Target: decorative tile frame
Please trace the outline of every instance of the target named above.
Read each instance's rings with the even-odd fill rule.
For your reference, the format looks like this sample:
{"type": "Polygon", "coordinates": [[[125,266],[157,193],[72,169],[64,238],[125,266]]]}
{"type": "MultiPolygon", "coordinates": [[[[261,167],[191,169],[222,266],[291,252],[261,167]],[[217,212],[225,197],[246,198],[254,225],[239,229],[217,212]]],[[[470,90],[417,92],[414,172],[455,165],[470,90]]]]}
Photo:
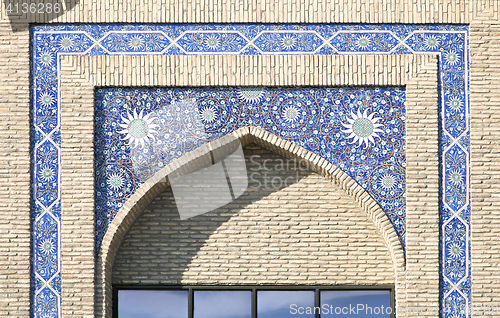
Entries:
{"type": "Polygon", "coordinates": [[[438,192],[437,117],[438,101],[437,60],[436,56],[408,55],[385,56],[381,55],[332,56],[263,56],[253,57],[207,56],[201,57],[169,56],[111,57],[67,56],[62,58],[61,99],[63,122],[62,130],[63,142],[62,160],[63,164],[63,206],[62,225],[64,233],[62,237],[63,299],[63,313],[94,311],[94,303],[77,295],[90,291],[96,281],[95,313],[97,317],[109,317],[111,300],[111,276],[114,257],[128,228],[137,216],[166,185],[162,180],[165,174],[191,165],[199,154],[198,150],[175,161],[143,184],[126,203],[110,224],[97,259],[95,277],[92,271],[93,265],[92,252],[93,242],[86,239],[94,229],[94,209],[87,194],[91,193],[93,170],[91,166],[80,163],[93,161],[92,131],[94,87],[111,86],[128,87],[139,80],[149,86],[235,86],[252,83],[256,85],[275,86],[292,85],[337,86],[356,85],[405,86],[408,94],[408,168],[407,172],[408,194],[408,233],[414,238],[407,243],[409,257],[406,269],[410,276],[406,279],[403,251],[397,235],[389,220],[378,204],[348,175],[313,153],[255,127],[239,136],[243,144],[248,136],[263,147],[284,156],[297,156],[306,160],[320,173],[330,177],[333,182],[352,196],[378,228],[391,252],[396,274],[396,301],[402,309],[407,304],[427,306],[437,305],[439,292],[438,239],[438,192]],[[296,72],[283,68],[276,70],[273,65],[307,65],[296,72]],[[326,71],[327,77],[315,76],[305,80],[300,74],[317,74],[326,71]],[[181,74],[175,72],[180,67],[191,71],[181,74]],[[264,79],[259,74],[277,73],[264,79]],[[217,64],[229,66],[224,68],[212,67],[217,64]],[[106,298],[106,307],[102,307],[103,298],[106,298]],[[86,253],[74,253],[75,248],[86,253]],[[425,179],[425,188],[419,187],[425,179]],[[107,65],[104,73],[100,66],[107,65]],[[70,182],[76,178],[80,182],[70,182]]]}
{"type": "Polygon", "coordinates": [[[259,127],[316,154],[339,167],[359,183],[382,207],[396,230],[403,246],[405,241],[405,222],[406,200],[405,174],[406,166],[405,147],[406,98],[405,90],[400,87],[379,87],[372,89],[364,87],[260,87],[241,88],[231,87],[121,88],[99,88],[96,92],[95,142],[96,190],[96,248],[98,253],[107,228],[125,202],[141,184],[170,163],[203,144],[247,126],[259,127]],[[124,138],[123,117],[126,113],[137,118],[143,115],[153,121],[151,131],[157,131],[148,144],[135,143],[129,144],[124,138]],[[348,121],[359,116],[373,122],[375,128],[370,138],[362,139],[354,138],[346,132],[348,121]],[[209,122],[202,117],[196,126],[192,126],[193,120],[182,117],[181,102],[196,99],[195,106],[202,116],[205,110],[214,115],[209,122]],[[292,109],[293,119],[283,117],[284,111],[292,109]],[[110,186],[110,177],[118,181],[119,187],[110,186]],[[387,188],[382,185],[383,178],[393,184],[387,188]],[[142,161],[134,169],[134,160],[142,161]],[[172,130],[174,121],[181,124],[172,130]],[[254,97],[248,98],[244,95],[249,94],[254,97]]]}
{"type": "Polygon", "coordinates": [[[166,26],[108,26],[99,30],[99,26],[39,26],[32,29],[33,46],[32,55],[33,163],[32,172],[33,194],[33,316],[40,317],[47,314],[61,316],[60,245],[60,183],[61,179],[60,144],[60,56],[66,55],[187,54],[286,54],[438,54],[440,58],[440,72],[442,119],[441,148],[443,204],[441,218],[442,244],[441,250],[442,270],[442,306],[451,309],[445,316],[469,316],[465,311],[459,312],[470,299],[469,234],[470,209],[469,205],[468,100],[468,57],[467,28],[462,26],[408,26],[394,25],[344,26],[340,25],[272,26],[263,25],[181,26],[190,30],[176,30],[176,26],[170,26],[170,37],[161,31],[152,29],[166,26]],[[206,41],[210,33],[218,36],[229,45],[222,51],[201,51],[194,43],[206,41]],[[275,43],[286,36],[298,38],[303,50],[279,50],[275,43]],[[127,48],[123,45],[139,34],[145,34],[148,41],[141,52],[132,47],[127,48]],[[365,37],[377,45],[356,47],[356,42],[365,37]],[[106,41],[111,35],[115,36],[114,41],[106,41]],[[61,45],[57,53],[53,44],[61,45]],[[108,51],[98,47],[102,44],[108,51]],[[266,41],[275,45],[266,46],[266,41]]]}

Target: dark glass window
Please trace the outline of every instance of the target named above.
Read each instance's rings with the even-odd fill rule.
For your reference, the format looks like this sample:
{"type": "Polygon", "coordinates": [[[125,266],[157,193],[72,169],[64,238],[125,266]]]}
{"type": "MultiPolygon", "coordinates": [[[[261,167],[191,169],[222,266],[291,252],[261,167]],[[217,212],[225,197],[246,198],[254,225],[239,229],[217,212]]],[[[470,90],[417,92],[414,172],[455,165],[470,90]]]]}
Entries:
{"type": "Polygon", "coordinates": [[[314,318],[315,291],[278,291],[257,291],[257,318],[294,318],[298,317],[303,318],[314,318]],[[306,308],[310,308],[308,313],[306,308]]]}
{"type": "Polygon", "coordinates": [[[193,302],[194,306],[194,318],[251,318],[251,291],[194,291],[194,298],[193,302]]]}
{"type": "Polygon", "coordinates": [[[248,287],[183,287],[160,287],[138,289],[115,287],[115,303],[114,318],[335,318],[387,318],[394,317],[393,310],[392,292],[390,286],[383,290],[379,289],[344,289],[329,287],[307,287],[301,288],[296,286],[248,287]]]}
{"type": "Polygon", "coordinates": [[[118,290],[118,318],[188,318],[188,290],[118,290]]]}
{"type": "Polygon", "coordinates": [[[339,318],[367,318],[372,317],[387,318],[391,317],[392,308],[391,307],[391,298],[390,291],[364,290],[345,290],[343,291],[321,291],[320,295],[322,312],[321,315],[322,318],[334,317],[339,318]]]}

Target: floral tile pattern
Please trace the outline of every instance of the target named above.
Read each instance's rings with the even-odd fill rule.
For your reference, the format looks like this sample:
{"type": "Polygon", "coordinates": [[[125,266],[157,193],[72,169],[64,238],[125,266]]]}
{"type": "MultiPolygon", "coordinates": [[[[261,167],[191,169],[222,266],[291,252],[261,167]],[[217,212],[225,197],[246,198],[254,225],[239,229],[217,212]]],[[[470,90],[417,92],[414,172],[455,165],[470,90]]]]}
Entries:
{"type": "Polygon", "coordinates": [[[350,175],[382,205],[403,243],[405,235],[405,94],[402,88],[349,89],[343,88],[171,88],[143,89],[107,88],[96,90],[95,138],[96,142],[96,240],[98,249],[109,224],[118,211],[139,185],[171,162],[203,143],[225,135],[241,127],[252,126],[260,127],[319,155],[338,166],[350,175]],[[198,127],[189,126],[193,121],[184,122],[181,103],[188,100],[193,101],[202,121],[198,127]]]}
{"type": "Polygon", "coordinates": [[[161,32],[151,32],[146,34],[125,31],[123,32],[116,32],[107,34],[102,40],[101,44],[103,49],[116,53],[133,53],[138,52],[159,53],[165,50],[171,42],[171,40],[161,32]]]}
{"type": "MultiPolygon", "coordinates": [[[[444,317],[469,317],[466,307],[470,302],[470,185],[469,168],[468,27],[460,25],[336,25],[332,24],[314,25],[219,24],[131,25],[115,24],[97,25],[50,25],[32,26],[31,68],[32,72],[31,93],[32,129],[32,316],[37,317],[60,317],[61,294],[60,285],[60,113],[59,91],[60,75],[60,55],[189,54],[418,54],[438,53],[439,57],[440,110],[441,210],[441,307],[444,317]]],[[[404,132],[387,132],[387,113],[379,115],[372,109],[361,108],[350,114],[340,109],[331,124],[326,116],[336,104],[319,103],[317,98],[309,99],[313,105],[272,103],[266,99],[286,93],[267,89],[265,96],[254,95],[247,104],[248,110],[229,104],[218,108],[207,105],[197,105],[205,117],[205,131],[212,137],[242,125],[258,125],[283,137],[303,145],[340,165],[342,157],[346,170],[362,185],[366,181],[366,188],[381,205],[386,202],[381,190],[394,184],[404,184],[404,174],[393,176],[390,166],[370,171],[370,177],[379,181],[368,185],[368,174],[359,174],[363,165],[374,167],[361,149],[375,149],[391,153],[392,143],[380,144],[389,134],[400,133],[404,138],[404,132]],[[326,121],[326,124],[315,129],[308,123],[310,118],[326,121]],[[346,142],[345,149],[327,147],[346,142]],[[346,153],[347,145],[356,151],[351,155],[346,153]],[[367,126],[374,128],[371,134],[367,134],[367,126]],[[322,138],[313,133],[316,129],[322,138]]],[[[134,147],[142,147],[154,137],[141,134],[140,126],[134,126],[140,122],[153,131],[160,133],[165,129],[151,114],[138,108],[127,111],[114,119],[121,138],[128,137],[134,147]]],[[[98,186],[107,191],[105,195],[109,202],[117,202],[116,190],[133,191],[141,181],[131,174],[126,165],[118,163],[104,167],[105,175],[98,186]]],[[[398,217],[390,214],[396,207],[383,206],[404,241],[404,213],[398,217]]],[[[375,92],[375,88],[365,88],[351,94],[363,98],[375,92]]],[[[112,216],[112,210],[107,210],[109,214],[102,217],[101,231],[112,216]]],[[[227,98],[239,98],[235,90],[224,93],[227,98]]],[[[166,154],[157,151],[158,162],[169,159],[166,154]]],[[[184,145],[183,151],[187,151],[197,144],[184,145]]],[[[341,107],[352,104],[344,100],[341,107]]],[[[331,94],[340,88],[331,88],[331,94]]],[[[327,88],[315,88],[322,92],[327,88]]],[[[381,92],[392,90],[379,88],[381,92]]]]}

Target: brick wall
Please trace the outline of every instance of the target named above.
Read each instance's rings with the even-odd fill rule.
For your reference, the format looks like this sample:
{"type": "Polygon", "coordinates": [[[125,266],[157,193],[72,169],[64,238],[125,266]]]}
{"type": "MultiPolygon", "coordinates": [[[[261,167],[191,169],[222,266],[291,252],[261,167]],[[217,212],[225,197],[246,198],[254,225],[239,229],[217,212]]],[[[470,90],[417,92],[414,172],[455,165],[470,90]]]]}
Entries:
{"type": "Polygon", "coordinates": [[[472,281],[472,306],[483,316],[494,316],[488,307],[496,306],[496,317],[500,309],[500,210],[499,206],[500,200],[500,149],[499,145],[500,135],[500,70],[498,66],[500,59],[500,24],[496,21],[489,21],[482,23],[471,24],[471,171],[471,184],[472,202],[471,225],[472,247],[471,251],[472,281]],[[486,307],[488,313],[483,312],[486,307]]]}
{"type": "Polygon", "coordinates": [[[281,157],[255,145],[248,145],[244,151],[249,173],[249,189],[238,199],[212,212],[185,220],[180,220],[170,187],[160,194],[134,223],[127,234],[116,256],[113,272],[113,283],[124,284],[319,284],[337,285],[394,284],[395,278],[394,267],[387,247],[382,237],[366,213],[343,191],[319,175],[293,164],[293,160],[281,157]],[[269,171],[263,170],[264,160],[269,171]],[[284,187],[285,180],[291,183],[284,187]]]}
{"type": "Polygon", "coordinates": [[[27,32],[13,33],[9,25],[3,21],[0,25],[0,72],[1,76],[0,93],[0,158],[0,288],[0,317],[28,317],[29,313],[30,263],[30,168],[29,145],[30,138],[29,111],[29,36],[27,32]]]}
{"type": "MultiPolygon", "coordinates": [[[[89,22],[111,22],[118,21],[126,23],[169,22],[243,22],[388,23],[470,23],[471,67],[471,147],[472,219],[472,304],[500,304],[498,289],[500,266],[498,224],[500,217],[497,201],[500,192],[499,171],[500,152],[498,148],[500,133],[497,114],[500,104],[498,86],[500,71],[498,67],[500,34],[498,10],[500,6],[497,0],[459,1],[369,1],[359,0],[336,2],[317,1],[295,2],[278,1],[274,3],[253,1],[242,2],[194,1],[174,1],[169,3],[158,1],[99,1],[81,0],[75,8],[53,21],[70,23],[89,22]]],[[[0,153],[2,164],[0,170],[0,244],[0,317],[29,317],[30,280],[29,273],[30,254],[29,177],[29,44],[28,23],[49,21],[48,17],[37,15],[27,18],[23,15],[12,24],[6,15],[2,4],[0,10],[0,95],[1,130],[0,153]]],[[[88,305],[79,312],[67,311],[66,316],[93,316],[93,306],[88,305]]],[[[412,266],[417,266],[421,274],[409,279],[418,280],[425,276],[423,261],[416,259],[412,266]]],[[[85,228],[92,225],[87,214],[81,218],[85,228]]],[[[85,303],[93,304],[92,294],[83,296],[85,303]]],[[[412,284],[417,296],[423,284],[412,284]]],[[[75,307],[75,300],[69,300],[64,306],[75,307]]],[[[80,223],[70,221],[66,225],[79,227],[80,223]]],[[[78,292],[72,292],[76,300],[82,297],[78,292]]],[[[94,275],[85,278],[92,285],[94,275]]],[[[434,225],[431,219],[426,226],[430,228],[434,225]]],[[[419,238],[426,237],[424,228],[419,238]]],[[[431,255],[430,263],[434,263],[435,255],[431,255]]],[[[65,181],[70,185],[71,175],[65,181]]],[[[154,191],[162,192],[160,186],[154,191]]],[[[420,208],[415,204],[415,212],[420,208]]],[[[69,220],[73,214],[67,213],[69,220]]],[[[414,220],[420,220],[417,214],[414,220]]],[[[432,187],[426,190],[432,192],[432,187]]]]}

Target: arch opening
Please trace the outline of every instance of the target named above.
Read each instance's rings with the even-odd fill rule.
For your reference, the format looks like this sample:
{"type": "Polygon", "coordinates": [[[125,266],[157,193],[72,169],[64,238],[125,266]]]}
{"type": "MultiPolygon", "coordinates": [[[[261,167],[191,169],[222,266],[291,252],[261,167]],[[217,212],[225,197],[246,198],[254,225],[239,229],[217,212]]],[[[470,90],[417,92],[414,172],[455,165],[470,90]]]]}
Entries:
{"type": "MultiPolygon", "coordinates": [[[[287,232],[283,228],[299,233],[305,238],[298,222],[301,217],[304,223],[313,222],[317,229],[304,229],[312,241],[319,239],[318,233],[325,235],[328,230],[333,230],[331,226],[318,222],[323,216],[315,212],[307,216],[302,215],[299,211],[304,209],[304,205],[298,205],[294,211],[286,211],[290,215],[279,214],[280,204],[273,208],[263,206],[267,212],[254,214],[242,207],[241,202],[232,202],[220,210],[196,217],[184,224],[190,224],[203,229],[202,234],[192,241],[194,246],[190,253],[184,254],[184,264],[177,263],[178,270],[170,276],[159,274],[160,280],[146,279],[138,283],[153,284],[157,283],[194,284],[199,283],[199,278],[194,278],[199,272],[200,264],[212,263],[215,267],[227,266],[229,259],[241,259],[241,255],[233,255],[239,243],[231,247],[230,241],[247,240],[251,245],[250,249],[255,248],[255,244],[261,244],[261,250],[249,251],[249,258],[268,256],[273,253],[262,253],[262,246],[272,251],[280,248],[267,241],[273,236],[265,231],[277,231],[278,237],[288,237],[296,241],[282,251],[290,259],[287,264],[300,267],[299,259],[313,265],[312,260],[307,260],[307,253],[316,248],[319,256],[322,252],[320,246],[308,243],[305,249],[300,247],[302,239],[287,232]],[[229,225],[239,224],[238,221],[245,224],[239,234],[240,238],[230,238],[231,229],[229,225]],[[221,237],[225,239],[226,248],[215,249],[223,262],[213,262],[213,252],[221,237]],[[277,217],[279,221],[275,227],[263,228],[264,224],[277,217]],[[290,258],[291,246],[299,258],[290,258]],[[277,212],[268,212],[276,208],[277,212]],[[287,226],[286,222],[294,223],[287,226]]],[[[350,232],[355,237],[365,236],[365,242],[377,237],[380,244],[375,249],[380,251],[386,249],[378,257],[386,259],[381,263],[390,264],[389,268],[383,268],[382,272],[390,271],[390,275],[373,282],[396,284],[396,292],[404,274],[405,261],[403,249],[393,227],[385,214],[375,201],[347,175],[318,156],[264,131],[257,128],[247,128],[234,132],[235,136],[240,138],[243,145],[250,147],[254,144],[276,155],[260,160],[276,160],[278,155],[307,163],[309,170],[302,170],[292,184],[281,188],[271,187],[253,197],[247,195],[243,200],[246,206],[251,205],[270,196],[278,196],[275,201],[279,202],[293,191],[303,196],[298,198],[308,204],[303,186],[311,187],[311,180],[315,191],[309,191],[317,196],[319,191],[323,195],[334,193],[338,196],[342,196],[353,204],[351,208],[358,211],[357,219],[343,214],[344,220],[334,220],[339,227],[363,221],[370,223],[366,232],[350,232]],[[337,187],[328,187],[326,183],[332,183],[337,187]],[[331,190],[337,188],[337,192],[331,190]]],[[[113,221],[105,237],[98,259],[96,277],[97,285],[96,314],[102,313],[102,317],[111,317],[111,292],[113,283],[134,283],[134,279],[120,279],[117,273],[115,279],[112,274],[118,252],[132,224],[136,221],[147,206],[157,203],[163,199],[171,206],[170,214],[158,215],[162,219],[159,223],[167,224],[173,220],[172,213],[176,213],[175,206],[165,175],[173,171],[188,173],[196,169],[196,158],[207,151],[207,149],[198,149],[196,153],[189,154],[167,167],[145,183],[124,207],[113,221]],[[153,200],[159,195],[159,199],[153,200]]],[[[330,263],[341,271],[346,269],[331,260],[346,260],[342,256],[332,254],[329,261],[320,257],[315,267],[319,269],[321,263],[330,263]]],[[[229,284],[253,282],[244,282],[235,274],[234,278],[203,280],[209,283],[224,283],[229,284]]],[[[171,228],[163,238],[173,242],[184,239],[171,228]]],[[[261,283],[280,283],[279,274],[273,273],[261,283]]],[[[316,279],[305,280],[305,284],[318,283],[322,268],[316,271],[316,279]]],[[[360,284],[356,279],[351,279],[346,276],[342,281],[346,284],[360,284]]],[[[224,143],[226,139],[222,138],[210,144],[211,148],[224,143]]],[[[349,236],[347,231],[336,236],[336,241],[342,241],[342,235],[349,236]]],[[[356,246],[354,239],[351,245],[360,250],[374,247],[356,246]]],[[[119,256],[116,268],[118,273],[123,257],[119,256]]],[[[327,275],[327,281],[336,284],[340,283],[327,275]]],[[[315,278],[314,270],[305,275],[315,278]]],[[[364,258],[365,265],[369,267],[376,263],[371,264],[364,258]]],[[[172,257],[166,264],[172,268],[172,257]]],[[[321,243],[328,245],[333,243],[326,241],[321,243]]],[[[249,189],[253,185],[250,177],[249,189]]],[[[181,225],[185,232],[190,232],[186,228],[181,225]]],[[[267,262],[271,264],[273,260],[268,258],[267,262]]],[[[155,215],[154,209],[148,213],[155,215]]],[[[340,253],[344,251],[336,246],[340,253]]],[[[254,274],[263,274],[257,270],[254,274]]],[[[333,266],[330,272],[335,273],[333,266]]],[[[259,176],[261,183],[263,176],[259,176]]],[[[325,223],[333,220],[329,218],[325,223]]],[[[377,255],[371,255],[376,259],[377,255]]]]}

